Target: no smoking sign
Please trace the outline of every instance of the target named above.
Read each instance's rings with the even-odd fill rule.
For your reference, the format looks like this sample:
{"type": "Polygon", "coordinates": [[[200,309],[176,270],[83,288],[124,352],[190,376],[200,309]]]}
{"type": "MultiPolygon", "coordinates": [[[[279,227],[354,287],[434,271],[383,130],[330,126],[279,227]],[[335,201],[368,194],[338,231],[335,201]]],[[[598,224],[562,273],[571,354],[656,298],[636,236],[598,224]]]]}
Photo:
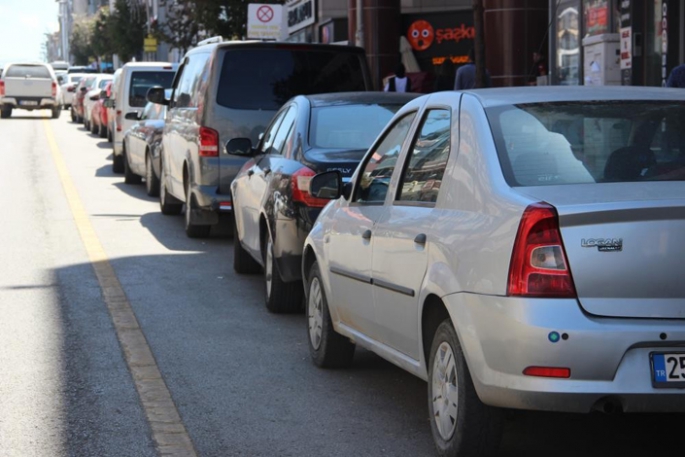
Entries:
{"type": "Polygon", "coordinates": [[[283,5],[250,3],[248,4],[247,25],[247,33],[248,39],[275,40],[283,40],[285,31],[287,33],[287,26],[284,22],[283,5]]]}

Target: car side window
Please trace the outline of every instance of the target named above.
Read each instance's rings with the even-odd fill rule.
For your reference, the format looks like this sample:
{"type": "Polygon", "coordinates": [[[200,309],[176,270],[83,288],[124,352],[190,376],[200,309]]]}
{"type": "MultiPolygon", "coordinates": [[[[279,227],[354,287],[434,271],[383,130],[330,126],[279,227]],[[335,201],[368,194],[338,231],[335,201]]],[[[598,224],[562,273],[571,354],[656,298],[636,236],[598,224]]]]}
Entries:
{"type": "Polygon", "coordinates": [[[287,111],[281,111],[274,120],[262,137],[261,144],[259,148],[262,154],[268,153],[274,141],[276,133],[287,111]]]}
{"type": "Polygon", "coordinates": [[[380,203],[384,202],[389,187],[390,181],[403,145],[416,115],[415,111],[404,116],[387,132],[383,139],[369,155],[367,160],[362,169],[356,188],[354,201],[361,203],[380,203]]]}
{"type": "Polygon", "coordinates": [[[287,112],[284,117],[275,135],[273,143],[271,149],[268,153],[273,154],[281,154],[284,145],[287,137],[290,132],[294,126],[296,118],[296,110],[293,106],[287,112]]]}
{"type": "Polygon", "coordinates": [[[450,151],[451,118],[450,111],[446,109],[433,109],[426,112],[420,128],[420,132],[410,150],[400,184],[398,200],[404,202],[412,201],[425,202],[435,202],[439,192],[443,175],[445,171],[450,151]]]}
{"type": "Polygon", "coordinates": [[[178,108],[191,108],[196,107],[197,97],[194,97],[194,89],[202,73],[206,59],[206,54],[196,54],[188,57],[184,67],[174,94],[174,105],[178,108]]]}

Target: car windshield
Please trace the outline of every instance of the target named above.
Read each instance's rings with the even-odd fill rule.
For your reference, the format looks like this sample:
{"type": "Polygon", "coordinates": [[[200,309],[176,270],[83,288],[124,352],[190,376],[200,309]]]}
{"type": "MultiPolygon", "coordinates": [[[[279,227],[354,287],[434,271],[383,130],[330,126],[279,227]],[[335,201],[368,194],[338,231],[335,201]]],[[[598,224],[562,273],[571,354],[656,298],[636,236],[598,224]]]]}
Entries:
{"type": "Polygon", "coordinates": [[[546,103],[514,105],[490,108],[486,110],[505,177],[511,186],[537,186],[567,184],[675,180],[685,180],[685,103],[669,101],[608,101],[586,102],[546,103]]]}
{"type": "Polygon", "coordinates": [[[99,82],[98,88],[103,89],[106,87],[109,82],[111,82],[111,79],[104,79],[99,82]]]}
{"type": "Polygon", "coordinates": [[[216,103],[227,108],[258,110],[276,110],[295,95],[302,95],[331,92],[362,91],[366,90],[362,64],[363,54],[333,50],[303,49],[299,50],[272,48],[274,49],[239,49],[226,51],[222,69],[216,103]]]}
{"type": "Polygon", "coordinates": [[[12,65],[6,70],[5,77],[19,77],[26,78],[24,77],[39,78],[51,78],[49,70],[46,66],[38,65],[12,65]]]}
{"type": "Polygon", "coordinates": [[[165,88],[170,88],[174,78],[175,72],[171,71],[136,71],[132,73],[129,100],[130,107],[144,107],[147,102],[146,96],[148,89],[154,86],[159,86],[165,88]]]}
{"type": "Polygon", "coordinates": [[[367,105],[350,105],[318,107],[312,109],[309,143],[312,147],[337,149],[368,149],[381,131],[397,111],[401,108],[401,104],[387,105],[369,104],[367,105]]]}

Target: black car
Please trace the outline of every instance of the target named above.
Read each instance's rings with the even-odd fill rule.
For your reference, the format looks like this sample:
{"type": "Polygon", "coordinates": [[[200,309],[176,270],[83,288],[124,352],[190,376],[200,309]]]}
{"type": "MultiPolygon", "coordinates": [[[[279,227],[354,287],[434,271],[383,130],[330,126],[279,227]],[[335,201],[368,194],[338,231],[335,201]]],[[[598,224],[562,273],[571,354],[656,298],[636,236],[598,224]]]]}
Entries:
{"type": "MultiPolygon", "coordinates": [[[[139,184],[144,176],[147,194],[154,197],[159,194],[160,183],[159,179],[160,171],[161,142],[165,124],[166,106],[149,102],[139,116],[136,112],[127,113],[126,118],[139,121],[125,133],[123,141],[124,176],[126,184],[139,184]]],[[[167,90],[167,97],[171,91],[167,90]]]]}
{"type": "Polygon", "coordinates": [[[329,94],[297,96],[288,101],[276,114],[257,146],[254,150],[250,139],[237,137],[226,144],[228,154],[252,156],[231,184],[235,228],[234,253],[234,269],[239,273],[256,273],[263,268],[266,282],[266,307],[272,312],[292,312],[300,310],[302,301],[301,260],[304,241],[321,210],[330,200],[315,198],[308,192],[311,179],[316,173],[333,170],[340,171],[344,179],[349,178],[376,137],[398,109],[419,94],[370,92],[350,92],[329,94]]]}

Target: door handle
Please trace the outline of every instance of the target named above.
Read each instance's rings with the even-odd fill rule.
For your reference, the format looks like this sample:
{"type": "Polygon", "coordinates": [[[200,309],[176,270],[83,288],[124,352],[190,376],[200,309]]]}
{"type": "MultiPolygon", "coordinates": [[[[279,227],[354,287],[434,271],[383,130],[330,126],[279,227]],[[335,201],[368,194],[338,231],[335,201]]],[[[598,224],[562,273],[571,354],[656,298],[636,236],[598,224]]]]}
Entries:
{"type": "Polygon", "coordinates": [[[250,177],[254,174],[254,171],[251,169],[247,171],[247,176],[250,177]]]}
{"type": "Polygon", "coordinates": [[[372,235],[372,234],[371,230],[367,229],[362,235],[362,238],[366,240],[370,240],[372,235]]]}
{"type": "Polygon", "coordinates": [[[416,236],[414,240],[414,243],[422,245],[425,245],[427,240],[427,238],[425,234],[421,233],[416,236]]]}

